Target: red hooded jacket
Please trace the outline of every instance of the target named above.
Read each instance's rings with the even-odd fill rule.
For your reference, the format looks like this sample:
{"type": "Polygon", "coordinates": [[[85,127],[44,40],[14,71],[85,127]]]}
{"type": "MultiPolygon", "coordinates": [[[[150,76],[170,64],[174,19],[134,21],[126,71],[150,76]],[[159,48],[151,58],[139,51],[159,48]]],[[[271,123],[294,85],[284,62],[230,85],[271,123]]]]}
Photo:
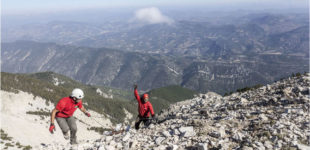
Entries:
{"type": "Polygon", "coordinates": [[[148,101],[144,103],[142,103],[141,99],[138,93],[137,89],[135,89],[134,92],[134,94],[138,102],[139,107],[138,105],[139,116],[142,117],[150,117],[150,112],[152,115],[153,116],[154,116],[154,112],[153,109],[152,104],[148,101]]]}

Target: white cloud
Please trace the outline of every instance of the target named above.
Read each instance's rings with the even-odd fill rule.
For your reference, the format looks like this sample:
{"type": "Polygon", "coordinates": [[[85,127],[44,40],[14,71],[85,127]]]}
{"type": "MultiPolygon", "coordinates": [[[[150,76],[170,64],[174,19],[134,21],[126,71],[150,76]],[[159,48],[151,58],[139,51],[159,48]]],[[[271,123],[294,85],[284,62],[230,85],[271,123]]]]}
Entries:
{"type": "Polygon", "coordinates": [[[174,21],[170,18],[166,16],[163,15],[158,8],[154,7],[148,7],[150,8],[145,8],[137,10],[135,13],[135,19],[139,21],[151,24],[156,24],[163,23],[172,24],[174,21]]]}

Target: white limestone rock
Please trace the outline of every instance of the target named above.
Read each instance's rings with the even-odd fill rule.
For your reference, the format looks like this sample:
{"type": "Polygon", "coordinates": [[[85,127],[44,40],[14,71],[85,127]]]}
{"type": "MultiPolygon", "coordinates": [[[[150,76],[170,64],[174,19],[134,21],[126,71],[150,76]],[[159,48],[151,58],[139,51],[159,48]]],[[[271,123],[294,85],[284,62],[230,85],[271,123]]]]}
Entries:
{"type": "Polygon", "coordinates": [[[188,137],[195,136],[196,134],[193,128],[193,126],[190,126],[186,127],[180,127],[179,130],[181,134],[181,136],[188,137]]]}

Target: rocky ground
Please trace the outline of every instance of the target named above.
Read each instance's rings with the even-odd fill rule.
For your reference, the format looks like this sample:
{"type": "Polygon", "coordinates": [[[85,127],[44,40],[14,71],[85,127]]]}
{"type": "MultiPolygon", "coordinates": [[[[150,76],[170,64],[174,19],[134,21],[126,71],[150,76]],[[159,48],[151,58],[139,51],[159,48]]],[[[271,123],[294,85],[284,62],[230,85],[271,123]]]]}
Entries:
{"type": "Polygon", "coordinates": [[[69,145],[42,145],[41,149],[95,149],[102,150],[125,149],[169,149],[173,150],[186,149],[244,149],[248,150],[255,149],[261,150],[268,149],[310,149],[310,119],[309,115],[310,99],[309,95],[310,79],[310,74],[299,77],[294,77],[276,82],[272,84],[264,86],[260,88],[242,93],[235,93],[229,96],[223,97],[214,93],[201,94],[199,97],[171,105],[168,109],[161,112],[158,116],[158,123],[152,125],[147,128],[143,128],[138,131],[132,128],[127,132],[111,135],[103,135],[102,138],[96,140],[80,141],[80,144],[73,147],[69,145]]]}

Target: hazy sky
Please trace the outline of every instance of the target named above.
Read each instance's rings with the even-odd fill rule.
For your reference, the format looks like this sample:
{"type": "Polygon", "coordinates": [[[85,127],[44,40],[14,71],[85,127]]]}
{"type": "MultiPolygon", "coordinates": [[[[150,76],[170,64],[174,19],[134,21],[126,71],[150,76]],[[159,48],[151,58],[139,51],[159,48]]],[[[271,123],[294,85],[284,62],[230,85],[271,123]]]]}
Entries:
{"type": "Polygon", "coordinates": [[[128,7],[149,7],[158,6],[190,6],[188,5],[196,6],[223,6],[223,5],[227,6],[232,5],[236,6],[238,5],[242,8],[243,4],[249,6],[253,3],[253,7],[271,7],[280,8],[278,7],[297,8],[299,7],[304,8],[308,8],[309,6],[308,0],[1,0],[1,6],[2,14],[19,13],[24,13],[28,12],[30,13],[51,12],[55,12],[65,10],[71,10],[93,8],[105,8],[128,7]]]}

